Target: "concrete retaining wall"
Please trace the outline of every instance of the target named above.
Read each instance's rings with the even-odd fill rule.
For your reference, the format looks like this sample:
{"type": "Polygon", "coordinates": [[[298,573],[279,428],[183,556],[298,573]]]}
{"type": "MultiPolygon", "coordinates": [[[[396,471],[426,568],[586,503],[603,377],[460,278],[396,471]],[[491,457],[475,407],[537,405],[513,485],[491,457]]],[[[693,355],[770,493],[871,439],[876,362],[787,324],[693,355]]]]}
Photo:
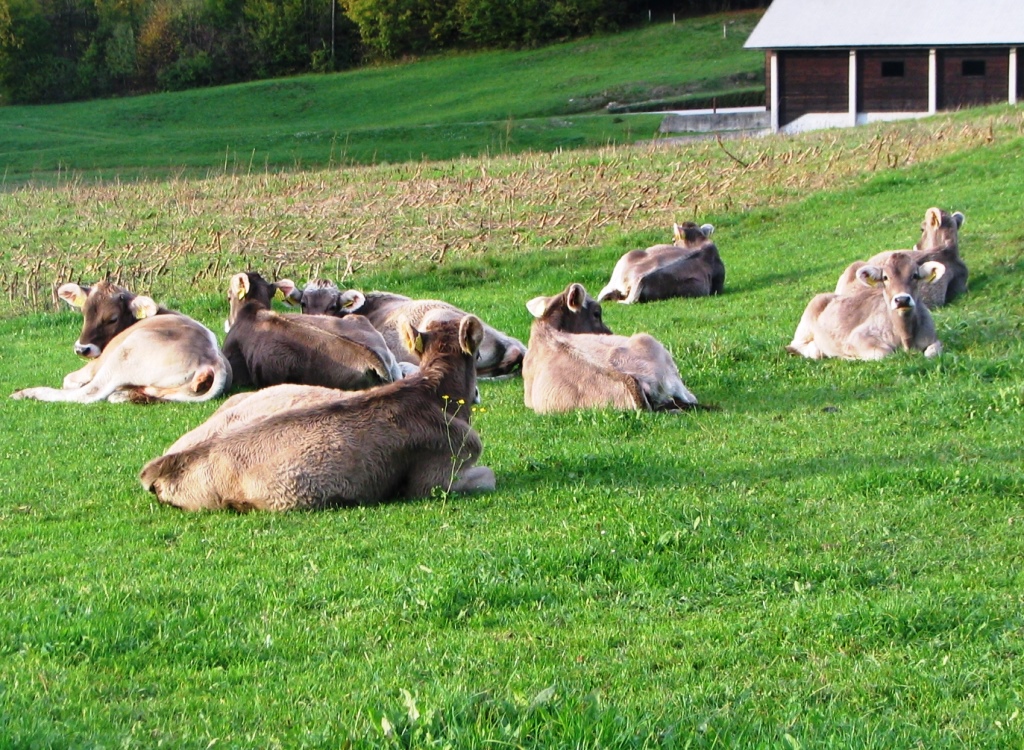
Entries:
{"type": "Polygon", "coordinates": [[[754,110],[712,112],[708,111],[678,112],[666,114],[659,128],[659,133],[752,131],[769,130],[771,126],[769,113],[762,108],[754,110]]]}

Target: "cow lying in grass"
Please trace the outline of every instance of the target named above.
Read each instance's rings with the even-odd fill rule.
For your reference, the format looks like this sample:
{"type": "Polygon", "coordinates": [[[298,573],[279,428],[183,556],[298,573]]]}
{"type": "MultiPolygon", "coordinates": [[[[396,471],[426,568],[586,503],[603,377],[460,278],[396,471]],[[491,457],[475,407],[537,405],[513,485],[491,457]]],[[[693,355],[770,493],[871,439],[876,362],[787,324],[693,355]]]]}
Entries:
{"type": "Polygon", "coordinates": [[[855,272],[861,286],[840,294],[830,293],[815,295],[806,308],[787,351],[810,358],[837,357],[849,359],[880,359],[898,350],[923,351],[926,357],[938,356],[942,351],[929,310],[920,301],[921,290],[941,279],[945,270],[943,264],[933,261],[918,263],[916,252],[892,252],[880,265],[864,265],[855,272]]]}
{"type": "MultiPolygon", "coordinates": [[[[291,299],[302,306],[303,312],[338,316],[363,315],[384,337],[395,356],[400,360],[414,365],[418,363],[417,354],[406,351],[401,345],[399,327],[401,321],[406,320],[416,327],[423,327],[433,320],[456,320],[469,313],[441,300],[415,300],[399,294],[375,291],[366,293],[353,289],[342,291],[329,281],[317,280],[308,283],[303,290],[292,287],[291,299]]],[[[520,341],[484,323],[484,335],[477,364],[477,375],[481,378],[495,378],[511,375],[521,367],[526,348],[520,341]]]]}
{"type": "Polygon", "coordinates": [[[64,377],[63,388],[37,387],[16,391],[11,398],[88,403],[106,399],[114,402],[185,401],[205,401],[220,395],[231,386],[232,370],[211,331],[193,319],[158,306],[151,298],[135,295],[116,285],[102,281],[90,287],[67,284],[61,286],[57,293],[72,305],[83,309],[83,328],[75,347],[76,352],[91,359],[88,365],[64,377]]]}
{"type": "MultiPolygon", "coordinates": [[[[919,301],[931,309],[948,303],[967,291],[968,269],[959,254],[958,232],[964,221],[964,214],[957,212],[951,214],[936,207],[927,209],[922,226],[922,236],[911,252],[918,263],[939,262],[945,267],[945,272],[935,282],[922,287],[919,301]]],[[[864,265],[881,265],[894,251],[885,251],[874,256],[866,262],[856,260],[842,274],[837,284],[835,294],[842,294],[858,286],[857,272],[864,265]]]]}
{"type": "Polygon", "coordinates": [[[699,227],[692,221],[674,225],[675,243],[659,245],[631,251],[623,255],[616,264],[610,282],[598,294],[598,301],[614,300],[626,304],[659,300],[677,297],[698,297],[719,294],[724,290],[725,268],[715,244],[709,240],[714,228],[710,223],[699,227]]]}
{"type": "Polygon", "coordinates": [[[540,414],[584,408],[605,407],[628,410],[673,410],[695,407],[698,399],[684,386],[673,358],[659,342],[644,332],[630,337],[614,335],[602,320],[600,304],[588,295],[581,284],[570,284],[562,293],[553,297],[536,297],[526,304],[534,318],[528,350],[523,367],[525,405],[540,414]]]}
{"type": "Polygon", "coordinates": [[[293,386],[248,396],[225,404],[210,420],[216,423],[204,433],[183,436],[168,453],[148,463],[139,474],[144,489],[155,493],[160,501],[182,509],[290,510],[377,503],[391,499],[429,496],[435,488],[457,492],[493,490],[496,478],[490,468],[474,465],[483,448],[478,434],[470,427],[471,402],[476,391],[475,357],[484,333],[481,321],[472,315],[457,321],[434,321],[423,332],[403,325],[403,340],[421,356],[419,372],[399,381],[360,392],[329,394],[315,387],[304,394],[293,386]],[[243,417],[232,426],[229,412],[240,407],[257,417],[243,417]]]}
{"type": "Polygon", "coordinates": [[[402,377],[403,372],[380,333],[362,317],[343,319],[320,315],[281,315],[269,309],[273,297],[284,298],[285,294],[278,284],[271,284],[254,272],[238,273],[230,280],[228,330],[223,349],[233,368],[236,385],[261,388],[282,383],[293,383],[353,390],[391,382],[402,377]]]}

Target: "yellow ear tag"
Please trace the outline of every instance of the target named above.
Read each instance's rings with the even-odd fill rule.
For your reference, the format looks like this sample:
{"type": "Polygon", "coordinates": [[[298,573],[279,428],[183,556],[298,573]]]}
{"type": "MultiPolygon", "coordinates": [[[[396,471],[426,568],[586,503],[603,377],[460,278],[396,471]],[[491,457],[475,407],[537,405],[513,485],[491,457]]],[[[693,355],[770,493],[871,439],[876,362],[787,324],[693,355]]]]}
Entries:
{"type": "Polygon", "coordinates": [[[278,301],[285,301],[286,296],[282,289],[277,288],[273,298],[278,301]]]}
{"type": "Polygon", "coordinates": [[[240,301],[245,299],[246,291],[244,287],[240,287],[237,292],[237,297],[240,301]]]}
{"type": "Polygon", "coordinates": [[[83,307],[85,302],[87,298],[87,295],[83,293],[79,293],[74,299],[71,303],[74,307],[79,308],[83,307]]]}
{"type": "Polygon", "coordinates": [[[147,311],[144,309],[140,309],[135,312],[135,317],[139,320],[143,319],[147,317],[147,311]]]}
{"type": "Polygon", "coordinates": [[[422,355],[424,350],[424,343],[422,335],[417,335],[414,342],[414,348],[417,353],[418,354],[422,355]]]}

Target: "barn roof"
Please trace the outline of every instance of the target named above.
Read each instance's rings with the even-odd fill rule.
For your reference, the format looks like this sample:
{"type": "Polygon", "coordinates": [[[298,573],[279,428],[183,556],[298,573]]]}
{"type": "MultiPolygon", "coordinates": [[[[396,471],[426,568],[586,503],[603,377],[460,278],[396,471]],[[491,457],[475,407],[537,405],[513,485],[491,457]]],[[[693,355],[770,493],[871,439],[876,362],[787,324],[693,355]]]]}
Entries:
{"type": "Polygon", "coordinates": [[[788,48],[926,46],[1024,45],[1024,2],[1020,0],[774,0],[744,45],[748,48],[783,49],[788,48]]]}

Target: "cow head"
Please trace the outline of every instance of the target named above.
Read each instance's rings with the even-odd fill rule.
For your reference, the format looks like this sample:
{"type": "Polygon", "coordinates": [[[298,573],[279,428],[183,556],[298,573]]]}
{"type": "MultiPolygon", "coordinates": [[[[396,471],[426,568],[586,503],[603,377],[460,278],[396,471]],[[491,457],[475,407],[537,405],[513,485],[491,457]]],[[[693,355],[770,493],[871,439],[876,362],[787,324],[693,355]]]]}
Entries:
{"type": "Polygon", "coordinates": [[[230,280],[228,296],[229,304],[229,314],[225,324],[225,332],[229,331],[236,319],[239,311],[243,305],[251,301],[258,303],[264,309],[271,309],[272,301],[276,300],[292,304],[290,295],[295,292],[295,285],[290,279],[284,279],[271,283],[262,278],[258,273],[250,271],[236,274],[230,280]]]}
{"type": "Polygon", "coordinates": [[[881,265],[865,265],[857,270],[857,278],[864,285],[881,289],[890,313],[905,318],[913,314],[918,303],[919,288],[923,284],[935,283],[945,272],[945,267],[942,263],[934,261],[918,264],[912,255],[906,252],[894,252],[881,265]]]}
{"type": "Polygon", "coordinates": [[[476,359],[484,334],[483,325],[479,318],[471,314],[457,319],[433,320],[424,326],[425,330],[418,330],[407,320],[400,321],[399,328],[403,343],[410,352],[415,352],[420,358],[420,372],[429,375],[435,373],[440,374],[437,392],[442,401],[443,408],[451,415],[470,421],[471,404],[478,400],[476,377],[476,359]]]}
{"type": "Polygon", "coordinates": [[[689,221],[681,224],[674,224],[673,227],[675,244],[681,247],[692,248],[697,248],[704,244],[711,236],[714,231],[714,226],[710,224],[706,224],[699,226],[694,223],[689,221]]]}
{"type": "Polygon", "coordinates": [[[303,289],[294,288],[289,297],[291,301],[300,305],[303,313],[340,316],[348,312],[341,307],[342,302],[341,298],[342,294],[334,283],[325,279],[314,279],[307,282],[303,289]]]}
{"type": "Polygon", "coordinates": [[[943,248],[949,246],[958,247],[958,232],[965,220],[964,214],[960,212],[955,212],[951,214],[936,207],[932,207],[927,210],[921,226],[923,235],[913,249],[924,251],[943,248]]]}
{"type": "Polygon", "coordinates": [[[104,279],[91,286],[82,286],[72,283],[63,284],[57,289],[58,296],[73,307],[81,309],[83,314],[83,328],[74,346],[75,353],[88,358],[96,358],[113,338],[139,320],[157,314],[159,309],[153,298],[133,294],[127,290],[104,279]]]}
{"type": "Polygon", "coordinates": [[[553,297],[537,297],[526,303],[527,308],[534,317],[557,331],[572,333],[612,334],[612,331],[603,323],[601,305],[589,295],[581,284],[572,283],[562,293],[553,297]]]}

